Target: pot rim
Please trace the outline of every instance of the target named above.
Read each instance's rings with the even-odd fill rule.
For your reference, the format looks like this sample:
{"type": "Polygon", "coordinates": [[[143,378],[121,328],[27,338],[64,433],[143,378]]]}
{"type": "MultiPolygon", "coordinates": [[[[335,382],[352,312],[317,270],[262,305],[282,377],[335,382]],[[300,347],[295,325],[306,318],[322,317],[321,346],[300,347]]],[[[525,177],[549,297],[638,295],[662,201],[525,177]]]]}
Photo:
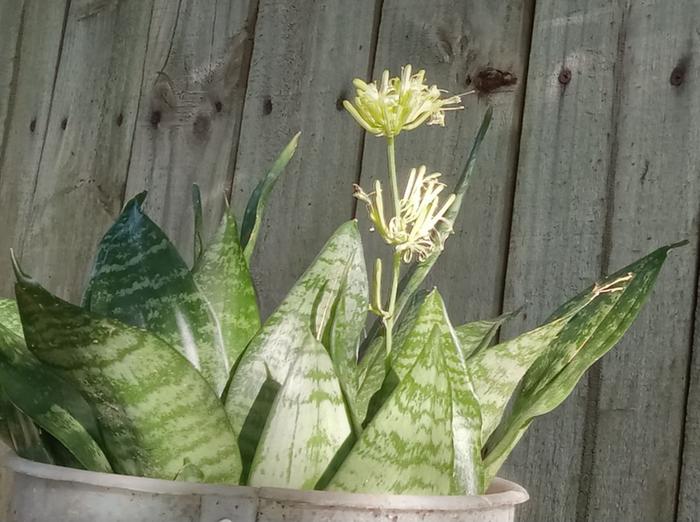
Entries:
{"type": "Polygon", "coordinates": [[[430,496],[353,493],[330,491],[298,490],[281,488],[193,483],[81,470],[31,461],[18,456],[12,451],[7,451],[1,458],[3,466],[15,472],[42,479],[82,484],[95,487],[112,488],[158,494],[179,495],[208,495],[305,503],[323,506],[376,509],[451,511],[466,509],[489,509],[512,506],[523,503],[530,498],[524,488],[513,482],[499,478],[493,479],[487,495],[446,496],[430,496]]]}

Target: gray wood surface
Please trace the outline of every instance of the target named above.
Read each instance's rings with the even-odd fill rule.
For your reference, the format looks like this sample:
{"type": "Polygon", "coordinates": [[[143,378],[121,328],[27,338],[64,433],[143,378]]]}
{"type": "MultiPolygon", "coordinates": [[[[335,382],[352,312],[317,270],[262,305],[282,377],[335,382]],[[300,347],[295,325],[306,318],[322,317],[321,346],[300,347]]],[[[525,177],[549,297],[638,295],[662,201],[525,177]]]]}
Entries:
{"type": "MultiPolygon", "coordinates": [[[[40,152],[32,190],[22,209],[29,210],[26,221],[16,224],[23,235],[19,244],[19,254],[27,271],[60,295],[74,300],[78,298],[98,240],[120,210],[141,78],[151,11],[151,2],[136,0],[116,2],[71,1],[59,57],[55,83],[51,91],[46,133],[40,152]]],[[[36,20],[42,19],[44,2],[36,2],[36,20]]],[[[17,172],[7,167],[2,174],[13,177],[17,172]]]]}
{"type": "MultiPolygon", "coordinates": [[[[524,313],[508,322],[503,335],[509,337],[544,320],[557,305],[600,276],[608,172],[610,161],[611,111],[615,88],[615,66],[620,12],[608,0],[571,2],[556,0],[538,1],[535,16],[511,236],[504,306],[506,310],[525,305],[524,313]]],[[[531,500],[521,512],[525,520],[578,520],[578,495],[581,478],[583,438],[586,416],[587,389],[584,381],[560,409],[535,422],[507,462],[503,474],[521,481],[531,492],[531,500]]]]}
{"type": "Polygon", "coordinates": [[[698,102],[690,87],[696,75],[688,69],[680,86],[671,85],[672,70],[695,48],[687,36],[697,24],[692,4],[655,2],[622,4],[558,1],[537,4],[509,263],[506,303],[527,300],[536,314],[522,321],[536,323],[555,303],[588,280],[614,270],[662,244],[690,236],[693,245],[673,254],[646,309],[618,348],[597,365],[561,410],[537,422],[506,468],[529,488],[534,499],[527,509],[527,520],[673,520],[676,497],[694,293],[699,178],[692,143],[697,140],[697,125],[690,125],[698,102]]]}
{"type": "Polygon", "coordinates": [[[237,216],[242,216],[249,195],[282,149],[297,131],[303,131],[297,153],[272,193],[252,264],[263,312],[269,313],[313,259],[335,228],[352,216],[352,183],[356,181],[362,132],[343,110],[340,101],[350,95],[351,78],[367,75],[370,62],[375,11],[375,0],[352,2],[320,1],[316,2],[260,0],[250,72],[233,185],[232,202],[237,216]]]}
{"type": "Polygon", "coordinates": [[[19,249],[22,240],[26,235],[31,217],[31,207],[41,156],[43,151],[53,96],[57,65],[61,47],[66,6],[64,1],[51,2],[47,5],[19,0],[3,0],[0,4],[0,18],[2,22],[0,52],[0,115],[0,220],[3,224],[3,232],[0,236],[0,293],[5,296],[12,296],[14,280],[11,274],[10,248],[19,249]]]}
{"type": "MultiPolygon", "coordinates": [[[[441,172],[448,187],[453,186],[463,167],[474,136],[488,105],[494,105],[494,119],[481,152],[472,186],[466,195],[454,235],[447,240],[446,249],[426,284],[436,285],[442,292],[454,322],[492,317],[500,311],[509,230],[513,183],[518,146],[522,100],[531,21],[531,2],[513,1],[504,2],[440,0],[435,2],[384,0],[373,78],[379,78],[385,68],[397,74],[405,63],[426,69],[428,81],[455,94],[478,88],[482,90],[463,99],[464,111],[446,113],[446,127],[426,126],[401,134],[396,140],[398,177],[401,193],[411,167],[426,163],[430,171],[441,172]],[[490,70],[501,71],[500,80],[487,87],[485,80],[490,70]]],[[[376,178],[383,182],[389,198],[385,139],[368,135],[365,144],[360,182],[369,193],[376,178]]],[[[367,247],[368,267],[377,256],[385,257],[385,289],[390,285],[390,250],[376,235],[370,233],[365,205],[359,205],[357,211],[367,247]]]]}
{"type": "Polygon", "coordinates": [[[700,344],[700,331],[697,327],[700,320],[700,308],[696,300],[695,318],[694,323],[695,329],[694,350],[690,367],[688,397],[685,411],[686,416],[684,440],[678,500],[678,522],[695,522],[700,514],[700,453],[700,359],[697,349],[700,344]]]}
{"type": "Polygon", "coordinates": [[[245,90],[252,39],[250,32],[255,21],[256,0],[236,0],[224,2],[159,0],[155,2],[150,30],[127,185],[126,192],[128,198],[145,189],[149,191],[145,207],[150,216],[160,224],[177,245],[187,261],[191,261],[193,225],[191,206],[191,186],[195,181],[200,185],[205,213],[204,228],[210,233],[219,220],[232,175],[232,160],[235,154],[245,90]]]}
{"type": "Polygon", "coordinates": [[[77,301],[97,242],[129,196],[148,188],[147,211],[168,231],[189,261],[192,245],[191,182],[201,183],[205,206],[205,231],[211,233],[227,191],[239,220],[252,190],[294,132],[302,131],[299,150],[272,195],[252,266],[265,314],[271,311],[339,224],[357,213],[370,259],[386,250],[369,231],[365,210],[351,198],[352,183],[359,180],[365,188],[386,171],[384,140],[364,135],[339,104],[353,95],[352,77],[372,78],[408,63],[427,69],[429,80],[458,94],[476,87],[480,94],[465,97],[465,111],[447,114],[447,128],[422,128],[398,137],[399,175],[423,161],[453,182],[459,172],[486,106],[494,105],[494,118],[456,229],[428,284],[441,288],[455,322],[492,316],[525,305],[524,312],[505,327],[505,338],[539,323],[563,300],[597,278],[664,244],[688,237],[692,244],[673,253],[645,310],[619,347],[600,361],[558,411],[536,421],[501,473],[527,487],[532,499],[519,513],[522,521],[700,521],[700,335],[697,330],[700,207],[698,51],[700,0],[506,0],[442,0],[280,1],[272,0],[0,0],[0,271],[0,295],[11,295],[13,281],[7,251],[15,247],[26,269],[58,294],[77,301]]]}

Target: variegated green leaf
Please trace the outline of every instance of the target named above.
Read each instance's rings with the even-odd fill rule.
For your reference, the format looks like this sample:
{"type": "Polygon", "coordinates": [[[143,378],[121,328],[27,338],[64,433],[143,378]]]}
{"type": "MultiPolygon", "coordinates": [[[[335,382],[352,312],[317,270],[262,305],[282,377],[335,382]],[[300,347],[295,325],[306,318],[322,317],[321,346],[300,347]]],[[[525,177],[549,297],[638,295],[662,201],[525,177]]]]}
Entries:
{"type": "Polygon", "coordinates": [[[0,299],[0,326],[4,327],[14,334],[23,339],[23,332],[18,309],[15,301],[11,299],[0,299]]]}
{"type": "Polygon", "coordinates": [[[490,346],[502,324],[515,314],[507,313],[491,320],[485,320],[470,322],[455,328],[456,333],[466,358],[473,357],[483,350],[490,346]]]}
{"type": "Polygon", "coordinates": [[[56,298],[19,271],[16,293],[28,347],[43,363],[53,368],[72,383],[94,405],[102,430],[106,452],[115,471],[124,474],[171,479],[181,470],[186,458],[202,471],[207,482],[238,483],[241,471],[240,456],[231,427],[218,397],[209,385],[184,357],[159,338],[141,329],[129,326],[112,319],[101,317],[56,298]]]}
{"type": "Polygon", "coordinates": [[[344,441],[351,433],[350,421],[347,415],[342,392],[330,357],[324,346],[307,331],[307,338],[274,402],[252,464],[249,484],[255,486],[282,487],[298,489],[313,489],[344,441]]]}
{"type": "Polygon", "coordinates": [[[207,302],[197,288],[188,267],[160,228],[143,213],[141,206],[146,194],[141,193],[128,202],[120,216],[101,241],[91,277],[84,299],[84,306],[89,310],[153,332],[177,349],[201,372],[219,394],[224,390],[233,362],[226,354],[217,326],[207,302]]]}
{"type": "Polygon", "coordinates": [[[355,253],[361,252],[360,238],[356,223],[352,221],[341,226],[328,241],[314,262],[297,282],[275,312],[271,315],[258,333],[251,341],[243,354],[230,382],[225,401],[226,409],[241,447],[254,447],[257,443],[249,433],[242,430],[244,425],[258,426],[259,421],[253,422],[250,418],[266,414],[270,405],[257,400],[262,387],[270,379],[280,384],[284,382],[294,361],[303,347],[309,328],[317,339],[323,339],[330,315],[318,311],[335,301],[346,277],[350,280],[362,279],[362,276],[349,276],[354,272],[365,272],[364,259],[355,253]]]}
{"type": "Polygon", "coordinates": [[[249,263],[252,257],[267,201],[272,190],[277,180],[294,154],[296,150],[299,138],[301,133],[297,133],[282,151],[267,174],[258,184],[251,195],[247,204],[241,226],[241,237],[240,244],[244,251],[245,259],[249,263]]]}
{"type": "Polygon", "coordinates": [[[445,377],[445,367],[441,351],[433,348],[440,336],[437,326],[430,343],[425,345],[414,365],[373,420],[362,433],[359,439],[328,485],[327,490],[366,493],[378,493],[432,495],[449,494],[452,489],[453,455],[452,436],[451,397],[449,381],[445,377]]]}
{"type": "Polygon", "coordinates": [[[203,220],[202,201],[200,188],[197,184],[193,184],[192,189],[192,199],[194,220],[193,227],[193,265],[196,266],[204,250],[203,220]]]}
{"type": "Polygon", "coordinates": [[[238,233],[235,220],[227,207],[220,224],[211,243],[204,252],[193,270],[194,281],[209,304],[217,320],[229,364],[234,364],[250,340],[260,327],[260,318],[253,281],[241,248],[238,242],[238,233]]]}
{"type": "Polygon", "coordinates": [[[112,472],[111,467],[98,443],[101,439],[99,429],[92,408],[75,388],[37,360],[27,349],[22,338],[0,325],[0,381],[4,393],[12,404],[39,426],[58,440],[80,463],[86,470],[112,472]]]}
{"type": "MultiPolygon", "coordinates": [[[[373,341],[366,350],[356,370],[357,392],[354,400],[357,417],[365,424],[369,421],[368,416],[369,407],[375,394],[379,393],[385,380],[386,372],[386,355],[384,335],[374,337],[373,341]]],[[[395,327],[394,344],[398,350],[409,336],[421,306],[427,295],[427,292],[417,292],[409,303],[405,311],[399,318],[395,327]]],[[[384,397],[379,397],[380,403],[384,397]]]]}
{"type": "Polygon", "coordinates": [[[19,456],[34,461],[49,464],[54,464],[53,457],[42,439],[40,430],[32,421],[32,420],[8,401],[3,402],[3,417],[6,421],[7,429],[7,434],[11,442],[11,446],[19,456]]]}
{"type": "MultiPolygon", "coordinates": [[[[442,300],[438,292],[434,290],[407,312],[403,329],[397,330],[395,349],[389,359],[391,369],[380,390],[373,398],[370,408],[378,411],[366,429],[370,429],[374,422],[379,422],[379,417],[417,363],[417,359],[426,348],[439,352],[445,364],[440,379],[449,382],[451,437],[451,444],[453,448],[452,479],[450,490],[441,494],[480,494],[484,486],[481,462],[481,413],[466,368],[464,355],[455,331],[451,325],[442,300]]],[[[368,419],[373,418],[371,410],[368,419]]]]}
{"type": "Polygon", "coordinates": [[[677,245],[673,245],[660,249],[615,273],[570,301],[557,312],[556,316],[566,315],[588,300],[589,296],[598,289],[614,285],[618,291],[600,294],[580,311],[562,330],[557,338],[526,374],[515,398],[513,408],[509,417],[503,421],[489,443],[489,451],[485,461],[488,479],[493,477],[535,417],[549,412],[563,402],[589,367],[613,347],[632,323],[650,292],[670,249],[677,245]]]}
{"type": "MultiPolygon", "coordinates": [[[[368,307],[368,283],[366,270],[349,270],[354,265],[354,261],[348,264],[338,295],[329,318],[329,323],[323,343],[327,348],[329,353],[344,396],[350,410],[351,420],[356,431],[360,431],[363,418],[363,412],[358,412],[355,399],[358,395],[357,390],[358,352],[360,336],[366,322],[368,307]]],[[[364,254],[361,248],[352,255],[357,256],[360,260],[364,260],[364,254]]]]}

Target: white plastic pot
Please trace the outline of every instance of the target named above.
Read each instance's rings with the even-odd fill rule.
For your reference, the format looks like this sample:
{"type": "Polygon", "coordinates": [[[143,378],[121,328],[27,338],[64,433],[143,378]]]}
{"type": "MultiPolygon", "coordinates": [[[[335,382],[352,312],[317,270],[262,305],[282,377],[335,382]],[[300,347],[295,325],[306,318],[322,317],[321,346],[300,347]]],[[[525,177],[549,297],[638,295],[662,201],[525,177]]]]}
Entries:
{"type": "Polygon", "coordinates": [[[366,521],[417,522],[457,521],[462,522],[505,522],[515,520],[515,506],[529,499],[525,490],[516,484],[502,479],[495,479],[487,495],[478,496],[456,496],[442,497],[359,494],[196,484],[83,471],[32,462],[8,452],[2,456],[0,480],[0,521],[11,522],[269,522],[317,521],[362,522],[366,521]]]}

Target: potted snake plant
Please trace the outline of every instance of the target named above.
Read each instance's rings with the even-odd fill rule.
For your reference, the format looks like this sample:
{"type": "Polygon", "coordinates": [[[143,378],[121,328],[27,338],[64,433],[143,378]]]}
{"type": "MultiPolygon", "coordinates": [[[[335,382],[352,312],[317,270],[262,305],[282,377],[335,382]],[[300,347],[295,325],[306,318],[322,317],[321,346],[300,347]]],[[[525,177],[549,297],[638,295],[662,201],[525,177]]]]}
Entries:
{"type": "Polygon", "coordinates": [[[270,191],[296,149],[299,134],[290,141],[251,196],[239,226],[228,208],[209,242],[201,228],[201,199],[197,187],[193,191],[195,224],[193,264],[186,263],[164,233],[142,210],[145,192],[130,200],[100,243],[82,304],[70,304],[49,293],[13,258],[16,300],[0,301],[0,433],[6,444],[0,492],[2,519],[9,521],[138,521],[371,520],[513,521],[515,505],[528,499],[522,487],[496,477],[502,463],[534,419],[561,404],[587,369],[616,343],[638,314],[672,245],[657,250],[591,286],[561,306],[543,324],[512,339],[495,341],[499,328],[509,315],[462,324],[453,323],[438,289],[421,290],[421,284],[449,242],[491,118],[490,108],[485,114],[461,177],[451,190],[425,166],[406,167],[396,160],[394,141],[422,124],[444,126],[446,111],[459,109],[460,96],[449,96],[406,65],[397,78],[386,72],[377,82],[354,81],[358,95],[344,107],[366,132],[386,141],[387,175],[376,180],[370,192],[356,185],[353,196],[366,205],[373,232],[381,237],[393,262],[387,271],[378,258],[369,278],[357,221],[342,223],[271,316],[261,318],[249,266],[270,191]],[[365,331],[369,313],[374,325],[365,331]]]}

